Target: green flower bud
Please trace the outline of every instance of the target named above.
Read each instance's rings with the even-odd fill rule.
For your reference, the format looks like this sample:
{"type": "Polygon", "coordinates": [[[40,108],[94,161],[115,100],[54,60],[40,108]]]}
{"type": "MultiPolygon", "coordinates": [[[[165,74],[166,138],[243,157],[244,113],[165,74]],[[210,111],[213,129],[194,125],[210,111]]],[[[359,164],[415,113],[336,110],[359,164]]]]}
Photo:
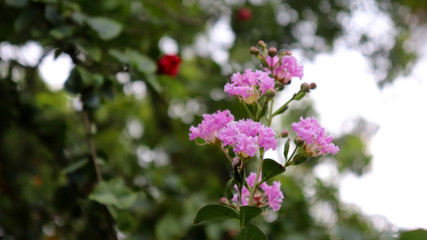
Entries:
{"type": "Polygon", "coordinates": [[[300,137],[297,136],[294,140],[294,142],[298,148],[299,147],[302,146],[304,144],[304,140],[300,137]]]}
{"type": "Polygon", "coordinates": [[[283,130],[280,135],[282,138],[287,138],[289,135],[289,131],[285,130],[283,130]]]}
{"type": "Polygon", "coordinates": [[[310,90],[310,85],[307,83],[302,83],[300,88],[302,92],[304,92],[308,93],[310,90]]]}
{"type": "Polygon", "coordinates": [[[270,89],[266,90],[265,96],[268,98],[273,98],[275,95],[275,91],[273,89],[270,89]]]}

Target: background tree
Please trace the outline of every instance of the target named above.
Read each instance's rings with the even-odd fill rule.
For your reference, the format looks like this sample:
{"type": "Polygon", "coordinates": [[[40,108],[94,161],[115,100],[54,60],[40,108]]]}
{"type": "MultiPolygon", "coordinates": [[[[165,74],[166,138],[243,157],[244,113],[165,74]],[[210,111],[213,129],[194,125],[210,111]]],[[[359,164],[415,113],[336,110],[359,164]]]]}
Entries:
{"type": "MultiPolygon", "coordinates": [[[[0,0],[0,77],[0,236],[7,239],[112,239],[125,235],[129,239],[232,239],[235,227],[229,224],[191,225],[196,212],[204,204],[217,201],[229,176],[230,169],[225,158],[211,147],[200,148],[188,140],[188,129],[192,122],[200,120],[201,113],[230,108],[238,119],[246,116],[237,104],[224,96],[222,88],[230,73],[256,63],[248,53],[249,47],[261,39],[282,49],[299,49],[306,58],[333,48],[334,42],[347,34],[344,19],[356,10],[350,1],[286,1],[192,1],[112,0],[102,1],[30,0],[0,0]],[[74,67],[65,85],[65,91],[51,91],[39,76],[39,65],[50,53],[57,57],[64,54],[73,60],[74,67]],[[235,41],[224,49],[230,53],[228,62],[213,61],[209,54],[216,50],[209,47],[208,30],[225,15],[230,16],[235,41]],[[159,72],[156,65],[162,54],[158,42],[166,36],[175,40],[183,56],[194,55],[183,59],[176,78],[159,72]],[[42,55],[34,64],[23,60],[19,55],[9,55],[7,49],[15,49],[22,55],[29,54],[13,47],[24,45],[30,41],[42,46],[42,55]]],[[[279,214],[264,216],[270,223],[262,226],[271,239],[390,239],[392,234],[375,229],[371,221],[339,201],[336,184],[316,178],[311,171],[322,159],[306,162],[298,171],[278,177],[285,191],[285,201],[279,214]],[[323,220],[315,216],[316,209],[330,212],[323,220]]],[[[356,49],[371,44],[375,50],[365,52],[372,62],[380,85],[390,82],[399,74],[407,73],[417,56],[404,45],[411,36],[411,22],[405,21],[407,16],[415,16],[426,7],[415,2],[407,3],[413,15],[403,14],[401,3],[378,0],[379,11],[391,16],[398,31],[393,37],[393,44],[384,44],[362,32],[356,41],[350,42],[356,49]]],[[[343,135],[338,144],[343,150],[334,158],[341,174],[349,170],[362,175],[369,166],[371,157],[366,151],[366,134],[355,128],[354,133],[343,135]]],[[[291,116],[316,115],[309,101],[291,116]]],[[[282,125],[287,129],[295,119],[284,119],[282,125]]]]}

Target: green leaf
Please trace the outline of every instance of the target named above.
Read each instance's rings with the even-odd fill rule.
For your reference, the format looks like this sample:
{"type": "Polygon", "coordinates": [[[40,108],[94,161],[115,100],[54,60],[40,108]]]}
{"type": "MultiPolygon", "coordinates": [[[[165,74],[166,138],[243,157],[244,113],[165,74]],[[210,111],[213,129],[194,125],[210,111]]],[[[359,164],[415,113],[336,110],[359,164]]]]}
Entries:
{"type": "Polygon", "coordinates": [[[56,39],[62,39],[71,36],[73,32],[73,29],[69,26],[63,25],[61,26],[53,29],[49,31],[49,34],[56,39]]]}
{"type": "Polygon", "coordinates": [[[293,159],[293,164],[295,165],[299,165],[303,163],[309,159],[311,157],[304,154],[297,154],[293,159]]]}
{"type": "Polygon", "coordinates": [[[81,168],[87,164],[88,163],[88,159],[86,158],[81,160],[80,160],[69,165],[62,170],[62,173],[65,174],[71,173],[81,168]]]}
{"type": "Polygon", "coordinates": [[[268,240],[267,236],[256,226],[250,223],[238,232],[234,238],[234,240],[268,240]]]}
{"type": "Polygon", "coordinates": [[[284,113],[289,107],[285,104],[282,106],[277,110],[273,113],[273,117],[274,116],[284,113]]]}
{"type": "Polygon", "coordinates": [[[303,98],[306,94],[306,93],[301,91],[299,92],[298,93],[294,95],[293,99],[295,100],[299,100],[303,98]]]}
{"type": "Polygon", "coordinates": [[[102,204],[115,206],[119,209],[126,209],[133,205],[137,198],[137,194],[127,187],[122,179],[116,178],[107,182],[105,181],[100,182],[89,196],[89,199],[96,201],[102,204]]]}
{"type": "Polygon", "coordinates": [[[64,85],[65,90],[66,90],[71,93],[77,94],[78,92],[79,94],[83,87],[82,79],[77,68],[74,68],[71,72],[64,85]]]}
{"type": "Polygon", "coordinates": [[[160,94],[162,90],[162,88],[157,79],[155,75],[154,74],[150,74],[146,76],[146,81],[156,92],[160,94]]]}
{"type": "Polygon", "coordinates": [[[155,62],[150,58],[145,55],[142,54],[135,50],[129,48],[125,50],[125,53],[127,57],[128,62],[130,65],[132,67],[143,73],[148,74],[155,73],[157,69],[157,66],[155,62]]]}
{"type": "Polygon", "coordinates": [[[232,178],[227,182],[226,186],[225,193],[227,199],[229,199],[229,200],[233,198],[233,195],[232,190],[235,183],[234,182],[234,178],[232,178]]]}
{"type": "Polygon", "coordinates": [[[238,166],[234,166],[234,176],[235,182],[239,190],[241,190],[245,184],[246,178],[245,174],[245,170],[244,168],[240,169],[238,166]],[[241,173],[240,171],[241,169],[241,173]]]}
{"type": "Polygon", "coordinates": [[[240,221],[239,211],[225,205],[207,205],[203,207],[197,212],[195,219],[194,218],[193,223],[199,223],[203,221],[211,220],[232,219],[239,221],[240,221]]]}
{"type": "Polygon", "coordinates": [[[21,8],[28,4],[28,0],[6,0],[5,3],[6,4],[14,7],[21,8]]]}
{"type": "Polygon", "coordinates": [[[240,220],[241,226],[245,226],[246,225],[254,218],[258,216],[262,213],[262,209],[257,207],[251,206],[241,206],[240,209],[240,220]]]}
{"type": "Polygon", "coordinates": [[[422,229],[417,229],[415,230],[404,232],[401,234],[399,240],[423,240],[427,239],[427,231],[422,229]]]}
{"type": "Polygon", "coordinates": [[[111,56],[115,58],[119,61],[124,64],[128,64],[128,59],[125,53],[122,52],[118,50],[114,49],[109,49],[108,52],[111,56]]]}
{"type": "Polygon", "coordinates": [[[287,140],[284,147],[284,156],[286,160],[288,160],[288,156],[290,145],[290,141],[288,138],[287,140]]]}
{"type": "Polygon", "coordinates": [[[271,159],[265,159],[263,160],[262,169],[262,180],[265,181],[284,172],[286,169],[281,165],[275,161],[271,159]]]}
{"type": "Polygon", "coordinates": [[[99,38],[103,40],[110,40],[118,36],[122,30],[122,24],[114,20],[108,18],[102,17],[92,17],[87,19],[86,20],[87,24],[97,33],[99,38]]]}

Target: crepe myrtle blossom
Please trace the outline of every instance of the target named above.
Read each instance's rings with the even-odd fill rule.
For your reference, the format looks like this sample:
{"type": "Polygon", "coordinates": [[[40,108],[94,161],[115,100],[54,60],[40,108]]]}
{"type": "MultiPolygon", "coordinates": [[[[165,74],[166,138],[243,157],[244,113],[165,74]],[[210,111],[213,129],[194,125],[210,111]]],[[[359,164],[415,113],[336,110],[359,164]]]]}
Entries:
{"type": "Polygon", "coordinates": [[[234,95],[239,99],[249,104],[250,104],[256,101],[269,90],[274,93],[274,79],[270,78],[268,73],[258,70],[254,72],[250,69],[246,69],[242,75],[239,71],[231,76],[231,83],[227,83],[224,87],[224,91],[230,96],[234,95]]]}
{"type": "Polygon", "coordinates": [[[203,119],[201,123],[197,127],[191,126],[189,136],[190,140],[194,140],[199,137],[209,143],[216,143],[219,131],[227,125],[227,123],[234,121],[234,116],[227,110],[222,111],[218,110],[216,113],[210,114],[203,114],[203,119]]]}
{"type": "MultiPolygon", "coordinates": [[[[272,68],[274,67],[272,76],[277,80],[283,84],[288,84],[291,80],[292,77],[299,77],[301,80],[304,74],[303,71],[303,67],[302,65],[298,66],[297,61],[297,59],[293,56],[286,55],[282,57],[281,62],[279,62],[280,57],[276,56],[272,57],[268,56],[266,57],[266,61],[269,67],[272,68]]],[[[271,71],[268,67],[264,69],[269,73],[271,73],[271,71]]]]}
{"type": "MultiPolygon", "coordinates": [[[[269,185],[265,182],[261,184],[257,192],[254,196],[254,202],[256,206],[260,207],[267,206],[271,207],[274,211],[278,211],[280,209],[284,196],[281,190],[280,191],[281,183],[278,181],[274,181],[273,185],[269,185]]],[[[249,202],[250,192],[244,185],[241,194],[241,198],[240,200],[238,194],[233,195],[232,201],[243,206],[247,206],[249,202]]],[[[249,187],[252,188],[254,187],[256,177],[256,173],[252,173],[245,179],[249,187]]],[[[237,185],[234,185],[234,188],[238,191],[237,185]]],[[[259,184],[260,180],[259,178],[258,182],[259,184]]]]}
{"type": "Polygon", "coordinates": [[[222,142],[224,146],[232,146],[235,153],[243,157],[253,157],[260,148],[262,148],[265,150],[271,149],[275,150],[277,146],[277,141],[275,138],[275,132],[271,128],[247,118],[246,120],[233,121],[228,123],[224,128],[219,131],[218,137],[222,142]]]}
{"type": "Polygon", "coordinates": [[[305,142],[304,147],[305,151],[312,156],[326,155],[328,153],[336,154],[339,150],[339,147],[330,142],[332,142],[333,138],[332,136],[327,136],[324,128],[320,126],[319,122],[314,118],[307,118],[305,119],[301,117],[299,123],[292,123],[292,129],[296,132],[297,136],[302,138],[301,139],[305,142]]]}

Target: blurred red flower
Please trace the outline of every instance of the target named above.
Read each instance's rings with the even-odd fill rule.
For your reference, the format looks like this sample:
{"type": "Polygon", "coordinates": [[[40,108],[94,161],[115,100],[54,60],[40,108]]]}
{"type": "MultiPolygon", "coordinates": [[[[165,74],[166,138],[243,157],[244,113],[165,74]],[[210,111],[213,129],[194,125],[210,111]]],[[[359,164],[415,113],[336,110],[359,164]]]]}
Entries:
{"type": "Polygon", "coordinates": [[[252,17],[252,13],[251,9],[250,9],[246,7],[243,7],[239,9],[237,13],[238,20],[243,21],[247,21],[251,19],[252,17]]]}
{"type": "Polygon", "coordinates": [[[174,77],[177,75],[179,68],[180,63],[181,65],[181,58],[177,55],[164,55],[158,60],[157,65],[158,69],[158,73],[168,75],[172,77],[174,77]]]}

